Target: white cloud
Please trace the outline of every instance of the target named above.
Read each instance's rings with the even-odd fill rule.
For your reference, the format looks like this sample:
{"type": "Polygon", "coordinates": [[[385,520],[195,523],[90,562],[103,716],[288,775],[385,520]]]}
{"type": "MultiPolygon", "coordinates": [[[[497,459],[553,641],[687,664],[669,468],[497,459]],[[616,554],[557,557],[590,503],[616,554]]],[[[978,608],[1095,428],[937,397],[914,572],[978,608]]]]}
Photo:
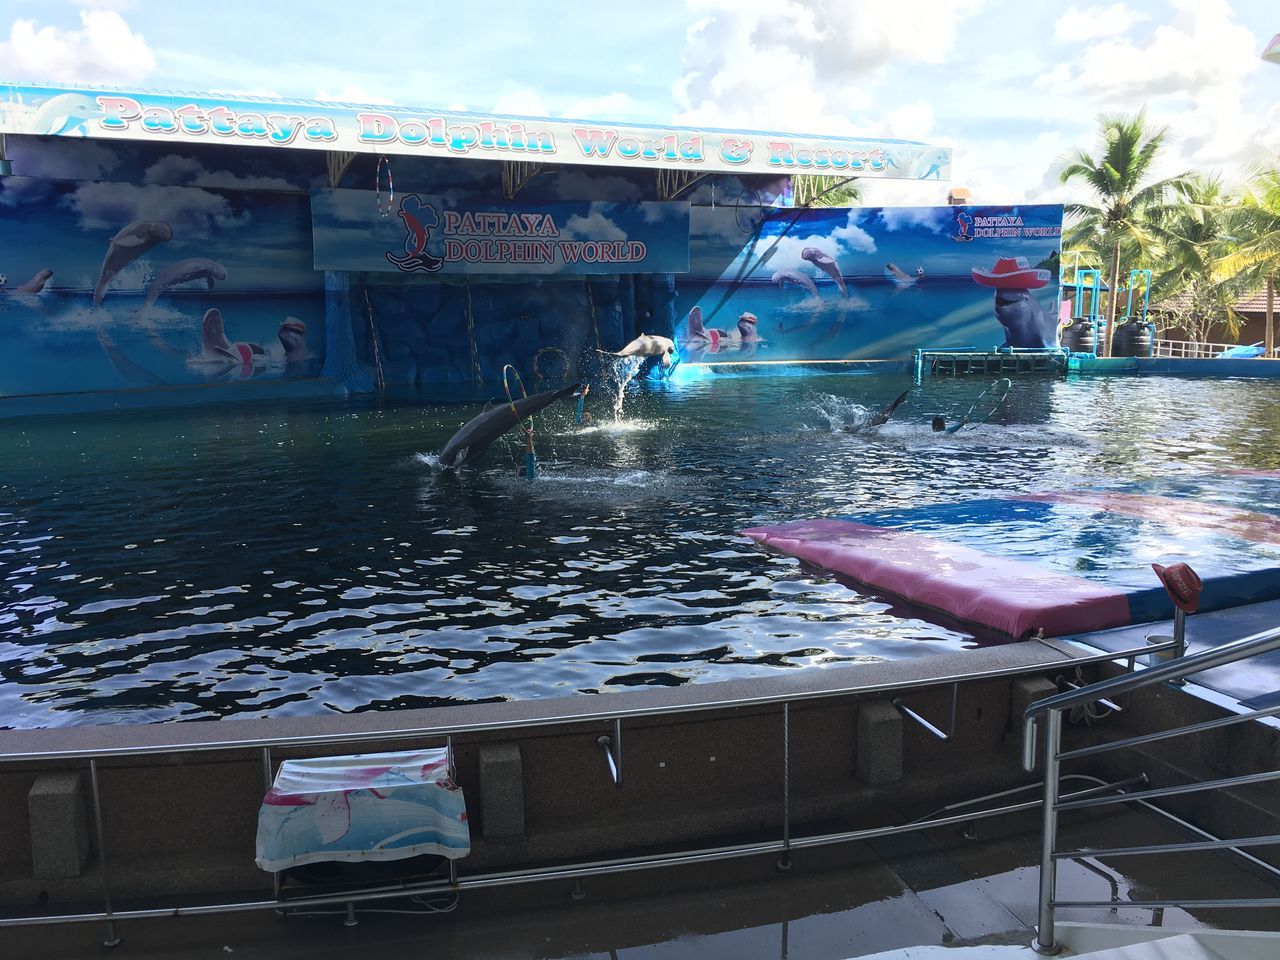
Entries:
{"type": "Polygon", "coordinates": [[[598,120],[614,120],[632,115],[637,105],[631,96],[623,92],[614,92],[606,95],[579,100],[569,104],[565,109],[557,114],[571,119],[598,120]]]}
{"type": "Polygon", "coordinates": [[[910,104],[905,104],[887,114],[884,136],[895,139],[920,140],[929,136],[933,128],[935,118],[932,105],[927,101],[922,99],[910,104]]]}
{"type": "Polygon", "coordinates": [[[228,170],[207,170],[199,160],[174,154],[168,154],[151,164],[144,173],[144,181],[149,184],[160,184],[246,190],[273,190],[296,191],[296,186],[286,179],[277,177],[237,175],[228,170]]]}
{"type": "Polygon", "coordinates": [[[1147,14],[1132,10],[1122,3],[1115,3],[1109,6],[1096,5],[1081,9],[1073,5],[1067,9],[1054,25],[1054,34],[1056,41],[1064,43],[1077,43],[1125,33],[1136,24],[1150,18],[1147,14]]]}
{"type": "Polygon", "coordinates": [[[119,13],[111,9],[80,10],[81,30],[62,30],[54,26],[39,27],[35,20],[17,19],[12,23],[8,41],[0,41],[0,62],[10,78],[66,82],[138,82],[155,71],[156,60],[144,36],[134,32],[119,13]]]}
{"type": "Polygon", "coordinates": [[[493,113],[519,116],[540,117],[548,116],[549,112],[540,94],[535,90],[528,88],[519,88],[500,95],[492,109],[493,113]]]}
{"type": "MultiPolygon", "coordinates": [[[[756,128],[767,126],[794,132],[865,133],[867,125],[853,114],[872,105],[876,78],[891,61],[942,63],[956,46],[960,25],[982,5],[982,0],[961,0],[943,5],[929,0],[899,0],[890,4],[825,3],[820,0],[689,0],[689,8],[700,17],[685,34],[684,72],[673,91],[681,111],[678,122],[756,128]]],[[[917,124],[924,116],[918,106],[914,112],[917,124]]]]}
{"type": "Polygon", "coordinates": [[[344,103],[379,105],[392,105],[395,101],[370,92],[359,86],[349,84],[335,92],[319,89],[315,93],[316,100],[344,103]]]}
{"type": "Polygon", "coordinates": [[[121,11],[136,9],[139,5],[139,0],[66,0],[67,5],[82,9],[99,9],[121,11]]]}
{"type": "Polygon", "coordinates": [[[567,219],[562,231],[566,238],[586,240],[621,241],[628,240],[628,235],[616,223],[599,210],[594,208],[598,205],[593,204],[587,216],[574,215],[567,219]]]}
{"type": "Polygon", "coordinates": [[[252,220],[248,213],[236,214],[225,197],[196,188],[161,185],[136,186],[132,183],[82,183],[69,198],[70,206],[78,213],[82,228],[92,230],[117,230],[124,225],[142,219],[163,221],[171,226],[175,235],[185,239],[206,237],[221,229],[232,229],[247,225],[252,220]]]}

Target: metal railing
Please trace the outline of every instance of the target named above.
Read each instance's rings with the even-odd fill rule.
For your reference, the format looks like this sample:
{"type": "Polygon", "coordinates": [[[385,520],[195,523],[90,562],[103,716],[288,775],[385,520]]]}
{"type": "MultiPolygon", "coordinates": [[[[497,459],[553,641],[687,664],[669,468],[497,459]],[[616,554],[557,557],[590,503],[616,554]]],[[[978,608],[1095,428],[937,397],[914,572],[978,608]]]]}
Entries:
{"type": "MultiPolygon", "coordinates": [[[[102,888],[102,909],[89,912],[0,917],[0,927],[78,922],[105,922],[107,946],[118,942],[114,924],[116,920],[272,909],[284,911],[438,894],[559,879],[571,879],[778,853],[782,870],[787,868],[791,851],[922,830],[1033,809],[1040,805],[1039,799],[987,810],[900,825],[793,838],[791,832],[790,706],[800,702],[864,695],[892,695],[921,689],[951,686],[953,718],[959,684],[1050,673],[1063,668],[1126,660],[1131,671],[1138,656],[1175,650],[1175,640],[1136,648],[977,670],[964,673],[721,700],[633,707],[608,711],[590,710],[590,698],[583,698],[583,710],[504,721],[500,720],[333,734],[197,741],[115,747],[0,753],[0,763],[63,761],[87,762],[90,776],[90,821],[102,888]],[[780,707],[782,754],[780,813],[781,828],[778,840],[635,857],[607,859],[531,869],[518,869],[458,876],[456,861],[450,860],[448,881],[430,880],[317,896],[282,896],[278,874],[273,877],[270,898],[123,910],[115,908],[104,851],[103,804],[98,762],[103,759],[244,750],[261,750],[264,790],[270,788],[274,766],[272,749],[301,748],[307,750],[405,740],[444,740],[452,755],[458,735],[590,723],[611,723],[612,736],[592,738],[594,747],[603,753],[606,773],[618,789],[623,783],[622,723],[627,719],[769,707],[780,707]]],[[[1139,776],[1110,785],[1091,777],[1075,776],[1100,786],[1071,795],[1072,801],[1133,786],[1145,779],[1139,776]]]]}
{"type": "Polygon", "coordinates": [[[1249,346],[1247,344],[1188,341],[1157,338],[1153,340],[1153,357],[1209,359],[1216,358],[1224,351],[1241,346],[1249,346]]]}
{"type": "Polygon", "coordinates": [[[1024,713],[1023,766],[1028,772],[1035,769],[1038,718],[1043,716],[1045,733],[1040,880],[1037,936],[1032,945],[1037,953],[1053,955],[1062,950],[1055,937],[1055,910],[1060,907],[1189,908],[1280,907],[1280,898],[1182,899],[1112,902],[1056,899],[1056,869],[1058,860],[1080,856],[1122,856],[1222,849],[1231,852],[1279,878],[1280,869],[1244,852],[1242,848],[1280,844],[1280,835],[1221,840],[1196,827],[1192,829],[1206,840],[1189,843],[1067,851],[1057,851],[1058,814],[1062,812],[1137,801],[1152,810],[1151,799],[1239,787],[1280,780],[1280,770],[1144,790],[1140,792],[1111,797],[1067,798],[1058,795],[1062,763],[1176,737],[1220,729],[1265,717],[1280,716],[1280,706],[1252,710],[1231,716],[1065,751],[1061,749],[1062,720],[1064,712],[1165,682],[1178,682],[1190,675],[1280,649],[1280,627],[1251,635],[1198,654],[1182,658],[1136,673],[1129,673],[1056,695],[1031,704],[1024,713]]]}

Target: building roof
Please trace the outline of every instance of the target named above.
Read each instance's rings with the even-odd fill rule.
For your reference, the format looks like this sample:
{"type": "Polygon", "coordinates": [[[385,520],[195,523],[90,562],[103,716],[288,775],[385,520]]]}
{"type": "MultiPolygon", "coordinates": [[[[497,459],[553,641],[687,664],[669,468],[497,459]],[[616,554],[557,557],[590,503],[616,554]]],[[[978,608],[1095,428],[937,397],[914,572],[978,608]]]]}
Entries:
{"type": "Polygon", "coordinates": [[[523,117],[403,106],[260,98],[235,94],[127,90],[0,82],[0,134],[202,143],[340,152],[428,156],[592,165],[676,171],[769,174],[816,174],[882,178],[950,180],[951,149],[918,142],[746,130],[643,125],[556,118],[523,117]]]}
{"type": "MultiPolygon", "coordinates": [[[[1267,297],[1266,290],[1264,286],[1237,299],[1232,306],[1233,310],[1238,313],[1254,313],[1263,314],[1266,310],[1267,297]]],[[[1186,305],[1189,301],[1190,295],[1184,292],[1151,304],[1151,309],[1159,311],[1170,311],[1186,305]]],[[[1275,309],[1280,313],[1280,290],[1276,294],[1275,309]]]]}

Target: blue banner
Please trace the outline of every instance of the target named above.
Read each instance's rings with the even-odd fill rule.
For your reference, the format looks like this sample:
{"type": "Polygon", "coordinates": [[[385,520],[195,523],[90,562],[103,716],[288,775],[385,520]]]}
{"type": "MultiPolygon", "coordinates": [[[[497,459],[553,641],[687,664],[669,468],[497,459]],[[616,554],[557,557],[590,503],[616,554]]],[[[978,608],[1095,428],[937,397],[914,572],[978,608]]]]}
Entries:
{"type": "Polygon", "coordinates": [[[474,274],[552,275],[685,273],[689,268],[689,205],[684,202],[570,202],[542,203],[458,201],[444,196],[397,195],[394,199],[371,190],[313,189],[311,196],[315,269],[424,275],[461,273],[474,274]]]}

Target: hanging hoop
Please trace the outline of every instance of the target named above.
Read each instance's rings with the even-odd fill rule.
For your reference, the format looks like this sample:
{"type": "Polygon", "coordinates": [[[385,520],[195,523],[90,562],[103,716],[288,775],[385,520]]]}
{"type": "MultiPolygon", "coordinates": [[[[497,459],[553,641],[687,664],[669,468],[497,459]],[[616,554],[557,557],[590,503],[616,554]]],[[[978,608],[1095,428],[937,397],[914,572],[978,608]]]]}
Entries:
{"type": "MultiPolygon", "coordinates": [[[[502,371],[502,378],[504,390],[509,404],[514,415],[520,420],[508,377],[514,375],[522,398],[527,398],[528,394],[518,371],[512,365],[506,364],[502,371]]],[[[532,417],[522,421],[522,427],[528,432],[532,432],[532,417]]]]}
{"type": "Polygon", "coordinates": [[[380,217],[388,218],[391,214],[394,203],[394,186],[389,159],[383,155],[378,155],[375,171],[375,199],[376,207],[380,217]],[[387,201],[384,209],[381,194],[383,175],[384,169],[387,189],[387,201]]]}
{"type": "Polygon", "coordinates": [[[568,376],[569,362],[567,354],[559,347],[542,347],[535,353],[532,363],[535,380],[563,379],[568,376]],[[559,371],[550,373],[543,369],[544,358],[558,357],[561,366],[559,371]]]}
{"type": "Polygon", "coordinates": [[[535,479],[536,473],[536,454],[534,449],[533,436],[534,431],[532,416],[520,422],[518,410],[512,393],[508,375],[514,375],[522,398],[527,398],[528,395],[519,372],[512,365],[508,364],[503,367],[502,376],[504,389],[509,404],[513,413],[525,434],[525,477],[529,480],[535,479]]]}
{"type": "Polygon", "coordinates": [[[966,413],[956,425],[947,428],[947,433],[954,433],[966,426],[974,426],[985,423],[1003,404],[1011,391],[1012,383],[1009,378],[1001,378],[989,386],[974,402],[966,413]],[[998,396],[993,396],[980,416],[975,418],[975,412],[987,397],[999,388],[1002,388],[998,396]]]}

